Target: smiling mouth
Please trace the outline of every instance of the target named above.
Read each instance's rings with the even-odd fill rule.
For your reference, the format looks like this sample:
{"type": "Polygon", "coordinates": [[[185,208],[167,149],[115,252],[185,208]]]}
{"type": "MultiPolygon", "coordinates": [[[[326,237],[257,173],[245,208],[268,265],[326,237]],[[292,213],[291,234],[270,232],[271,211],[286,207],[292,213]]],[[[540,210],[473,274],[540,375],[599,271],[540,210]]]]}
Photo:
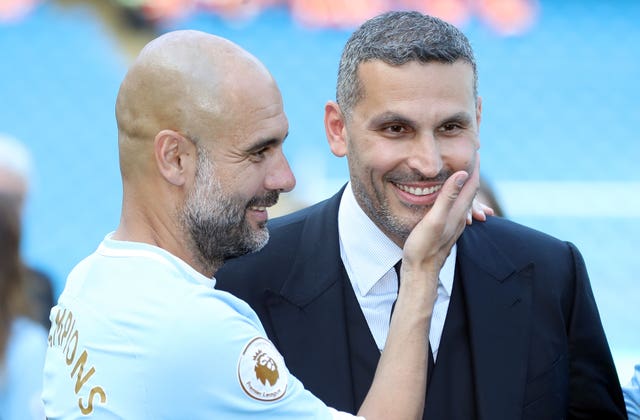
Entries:
{"type": "Polygon", "coordinates": [[[256,211],[264,211],[268,208],[267,207],[261,206],[253,206],[249,207],[249,210],[256,211]]]}
{"type": "Polygon", "coordinates": [[[435,186],[422,188],[418,187],[411,187],[406,185],[393,183],[396,187],[403,191],[416,196],[424,196],[432,194],[438,191],[442,188],[442,185],[437,185],[435,186]]]}

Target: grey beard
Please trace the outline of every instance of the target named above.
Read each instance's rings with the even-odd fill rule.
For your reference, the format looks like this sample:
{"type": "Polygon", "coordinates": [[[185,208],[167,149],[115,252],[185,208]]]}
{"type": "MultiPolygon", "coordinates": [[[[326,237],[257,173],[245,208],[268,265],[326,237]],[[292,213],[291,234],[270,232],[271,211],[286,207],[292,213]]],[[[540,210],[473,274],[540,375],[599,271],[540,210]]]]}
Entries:
{"type": "Polygon", "coordinates": [[[253,206],[271,206],[278,200],[278,192],[272,191],[262,197],[253,199],[247,204],[243,206],[227,197],[218,197],[210,208],[205,212],[201,205],[189,206],[185,211],[185,222],[191,239],[201,263],[209,270],[213,272],[223,264],[225,260],[260,250],[268,242],[269,233],[264,224],[255,232],[246,219],[246,209],[253,206]]]}

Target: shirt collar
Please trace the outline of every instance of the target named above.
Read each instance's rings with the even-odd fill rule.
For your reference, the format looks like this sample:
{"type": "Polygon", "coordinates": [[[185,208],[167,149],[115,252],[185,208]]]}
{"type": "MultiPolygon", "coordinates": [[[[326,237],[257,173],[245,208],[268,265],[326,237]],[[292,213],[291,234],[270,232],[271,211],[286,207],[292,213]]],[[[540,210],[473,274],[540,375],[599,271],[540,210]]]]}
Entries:
{"type": "MultiPolygon", "coordinates": [[[[387,237],[363,211],[356,200],[351,187],[351,183],[348,183],[341,198],[338,214],[338,227],[342,260],[348,275],[357,293],[363,296],[368,294],[373,286],[402,258],[402,249],[387,237]]],[[[451,294],[455,270],[456,250],[455,243],[440,273],[440,282],[449,297],[451,294]]]]}
{"type": "Polygon", "coordinates": [[[147,243],[112,239],[115,232],[109,232],[99,246],[97,252],[102,255],[110,257],[135,257],[151,259],[164,265],[180,269],[188,275],[185,278],[194,280],[199,283],[211,288],[215,288],[216,278],[208,278],[199,272],[183,260],[164,249],[147,243]]]}

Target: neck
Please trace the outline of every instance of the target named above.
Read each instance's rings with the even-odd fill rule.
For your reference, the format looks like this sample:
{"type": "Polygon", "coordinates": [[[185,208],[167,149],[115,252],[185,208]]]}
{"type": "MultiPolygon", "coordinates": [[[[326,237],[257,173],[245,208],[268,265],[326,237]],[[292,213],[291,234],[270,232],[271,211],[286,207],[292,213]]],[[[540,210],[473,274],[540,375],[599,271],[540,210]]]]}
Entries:
{"type": "Polygon", "coordinates": [[[222,261],[214,261],[210,262],[203,258],[187,232],[182,228],[180,223],[166,211],[153,206],[140,206],[135,202],[124,200],[122,208],[122,212],[119,225],[112,237],[113,239],[118,240],[146,243],[163,249],[184,261],[206,277],[212,277],[215,272],[222,265],[222,261]]]}
{"type": "Polygon", "coordinates": [[[161,248],[184,261],[200,273],[206,277],[211,278],[222,265],[223,261],[212,261],[210,262],[203,258],[194,245],[189,244],[193,241],[186,240],[183,235],[172,234],[167,232],[163,234],[151,228],[147,225],[136,224],[132,223],[123,217],[118,227],[112,237],[115,240],[145,243],[161,248]]]}

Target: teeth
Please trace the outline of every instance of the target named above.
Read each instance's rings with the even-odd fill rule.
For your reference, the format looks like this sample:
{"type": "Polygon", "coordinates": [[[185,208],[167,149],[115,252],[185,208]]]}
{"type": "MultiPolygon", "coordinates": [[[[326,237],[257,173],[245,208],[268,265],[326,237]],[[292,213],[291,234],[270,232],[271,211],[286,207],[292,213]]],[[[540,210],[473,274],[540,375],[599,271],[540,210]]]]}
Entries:
{"type": "Polygon", "coordinates": [[[429,188],[419,188],[409,187],[404,185],[398,184],[394,184],[400,189],[413,195],[422,196],[435,193],[437,191],[441,189],[441,185],[434,186],[429,188]]]}
{"type": "Polygon", "coordinates": [[[266,207],[257,207],[253,206],[252,205],[251,210],[256,211],[265,211],[266,209],[266,207]]]}

